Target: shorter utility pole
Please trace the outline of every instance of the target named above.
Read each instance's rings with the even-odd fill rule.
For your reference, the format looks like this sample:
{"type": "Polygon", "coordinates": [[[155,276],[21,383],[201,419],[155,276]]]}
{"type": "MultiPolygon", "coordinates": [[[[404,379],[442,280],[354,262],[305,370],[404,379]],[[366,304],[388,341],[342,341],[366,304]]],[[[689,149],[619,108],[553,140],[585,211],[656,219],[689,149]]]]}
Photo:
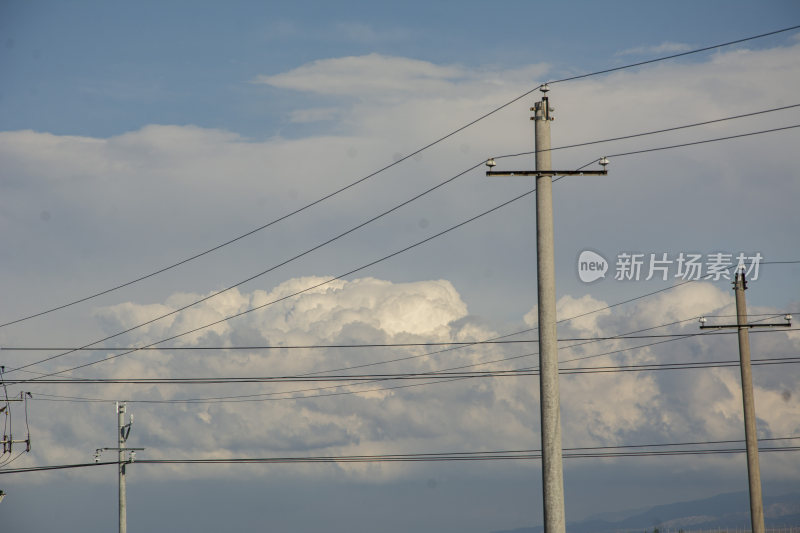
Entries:
{"type": "MultiPolygon", "coordinates": [[[[10,418],[11,414],[11,402],[24,402],[25,418],[27,422],[27,399],[33,396],[28,392],[20,392],[19,397],[13,397],[9,398],[5,393],[5,398],[1,403],[5,404],[0,409],[0,414],[7,417],[6,427],[10,432],[4,433],[0,442],[2,445],[2,455],[13,453],[13,444],[26,444],[25,451],[27,453],[31,451],[31,440],[29,428],[27,434],[25,439],[14,439],[10,430],[11,428],[10,418]]],[[[2,382],[2,375],[4,371],[4,367],[0,365],[0,382],[2,382]]],[[[5,391],[5,384],[2,384],[4,393],[5,391]]]]}
{"type": "Polygon", "coordinates": [[[744,292],[747,288],[744,269],[739,267],[735,274],[734,286],[737,316],[737,325],[719,325],[705,326],[706,318],[700,317],[701,329],[737,328],[739,349],[746,446],[752,533],[764,533],[765,530],[758,450],[758,441],[753,387],[750,358],[749,329],[755,327],[786,327],[791,326],[791,315],[785,315],[786,323],[758,324],[748,324],[745,296],[744,292]]]}
{"type": "Polygon", "coordinates": [[[127,424],[125,422],[126,402],[115,402],[115,408],[117,415],[117,447],[99,448],[95,450],[95,462],[99,462],[99,456],[102,451],[116,451],[118,454],[118,485],[119,503],[118,507],[119,511],[119,533],[126,533],[127,526],[126,511],[126,482],[125,478],[126,470],[126,464],[135,462],[135,451],[145,450],[142,448],[126,448],[126,442],[130,433],[133,422],[133,415],[131,415],[127,424]],[[129,451],[129,457],[127,460],[124,453],[129,451]]]}
{"type": "Polygon", "coordinates": [[[2,454],[11,454],[13,450],[13,444],[22,443],[26,444],[25,452],[30,452],[31,448],[30,437],[24,439],[20,439],[14,440],[12,435],[3,435],[3,438],[0,443],[3,447],[2,454]]]}
{"type": "Polygon", "coordinates": [[[125,471],[126,467],[125,460],[125,444],[129,435],[132,423],[127,425],[127,432],[124,422],[124,417],[126,410],[126,403],[115,402],[118,419],[118,448],[119,496],[119,533],[126,533],[126,492],[125,471]]]}

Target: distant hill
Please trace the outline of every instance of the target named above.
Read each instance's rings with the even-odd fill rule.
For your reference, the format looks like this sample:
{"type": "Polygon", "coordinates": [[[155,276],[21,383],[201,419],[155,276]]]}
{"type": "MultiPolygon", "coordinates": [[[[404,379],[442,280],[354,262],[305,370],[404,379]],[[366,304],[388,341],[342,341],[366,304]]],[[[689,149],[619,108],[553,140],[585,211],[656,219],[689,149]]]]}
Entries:
{"type": "MultiPolygon", "coordinates": [[[[655,506],[646,510],[631,511],[627,517],[625,513],[615,513],[616,518],[612,519],[609,515],[600,515],[583,521],[567,523],[567,530],[571,533],[616,533],[622,531],[647,531],[652,532],[655,527],[675,529],[682,528],[686,530],[702,530],[720,528],[749,528],[749,501],[747,492],[720,494],[706,499],[655,506]]],[[[800,526],[800,493],[764,498],[765,520],[766,527],[800,526]]],[[[496,531],[491,533],[542,533],[543,526],[536,526],[510,530],[496,531]]]]}

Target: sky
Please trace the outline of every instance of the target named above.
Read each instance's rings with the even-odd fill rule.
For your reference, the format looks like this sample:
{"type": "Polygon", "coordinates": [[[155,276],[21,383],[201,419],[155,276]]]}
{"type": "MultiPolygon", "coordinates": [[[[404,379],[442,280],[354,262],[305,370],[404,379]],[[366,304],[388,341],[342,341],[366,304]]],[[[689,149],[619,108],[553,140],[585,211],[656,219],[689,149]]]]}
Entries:
{"type": "MultiPolygon", "coordinates": [[[[567,79],[800,25],[796,1],[744,2],[363,2],[4,2],[0,7],[0,361],[6,374],[8,396],[32,393],[27,405],[11,403],[3,422],[16,439],[31,436],[31,452],[2,456],[0,520],[16,531],[107,531],[116,524],[117,481],[113,465],[43,472],[3,473],[3,469],[93,462],[94,449],[116,446],[115,400],[125,400],[135,420],[127,445],[142,448],[136,460],[371,455],[537,449],[540,442],[537,376],[489,377],[448,382],[167,384],[37,384],[42,373],[74,378],[175,378],[420,373],[457,369],[506,370],[537,367],[535,342],[442,347],[420,344],[536,339],[536,243],[533,177],[487,178],[483,162],[494,156],[499,171],[534,169],[532,107],[549,81],[554,169],[592,168],[608,155],[608,176],[568,176],[553,185],[559,354],[562,368],[731,361],[738,355],[735,335],[595,340],[623,334],[694,335],[701,315],[716,324],[733,324],[735,309],[729,274],[741,254],[748,267],[750,319],[781,323],[786,312],[800,315],[800,183],[794,155],[800,142],[800,29],[654,63],[571,80],[567,79]],[[584,258],[605,266],[602,278],[578,267],[584,258]],[[697,280],[684,268],[690,256],[703,272],[697,280]],[[707,124],[625,139],[616,138],[703,123],[707,124]],[[127,354],[118,347],[156,347],[127,354]],[[102,350],[65,353],[90,344],[102,350]]],[[[541,474],[539,460],[481,462],[241,465],[132,464],[128,469],[128,531],[387,531],[486,533],[541,524],[541,474]]],[[[560,378],[564,448],[738,440],[744,437],[737,367],[565,375],[560,378]]],[[[747,489],[745,455],[564,459],[566,521],[747,489]]],[[[785,363],[753,366],[759,435],[763,440],[800,436],[800,371],[785,363]]],[[[800,490],[797,452],[761,453],[762,481],[766,495],[800,490]]],[[[775,328],[751,334],[753,359],[797,357],[800,333],[775,328]]],[[[787,446],[796,441],[763,441],[762,447],[787,446]]]]}

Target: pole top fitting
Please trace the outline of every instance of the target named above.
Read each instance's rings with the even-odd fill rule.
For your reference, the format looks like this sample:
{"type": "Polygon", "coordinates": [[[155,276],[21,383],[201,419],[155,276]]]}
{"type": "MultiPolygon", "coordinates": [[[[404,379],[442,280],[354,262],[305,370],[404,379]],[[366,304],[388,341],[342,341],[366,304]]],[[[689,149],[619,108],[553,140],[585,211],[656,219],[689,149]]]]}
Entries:
{"type": "Polygon", "coordinates": [[[535,112],[533,117],[531,117],[531,120],[547,120],[551,121],[554,120],[552,113],[555,109],[549,105],[549,101],[547,95],[543,96],[541,101],[534,102],[534,106],[530,110],[535,112]]]}
{"type": "Polygon", "coordinates": [[[746,269],[744,265],[738,265],[736,269],[735,275],[733,284],[735,288],[739,279],[741,279],[742,287],[743,290],[747,290],[748,286],[747,285],[747,281],[745,275],[746,269]]]}
{"type": "Polygon", "coordinates": [[[540,91],[545,94],[550,91],[548,84],[546,83],[539,87],[540,91]]]}
{"type": "Polygon", "coordinates": [[[604,168],[605,171],[605,168],[609,163],[608,157],[604,156],[599,160],[599,164],[604,168]]]}

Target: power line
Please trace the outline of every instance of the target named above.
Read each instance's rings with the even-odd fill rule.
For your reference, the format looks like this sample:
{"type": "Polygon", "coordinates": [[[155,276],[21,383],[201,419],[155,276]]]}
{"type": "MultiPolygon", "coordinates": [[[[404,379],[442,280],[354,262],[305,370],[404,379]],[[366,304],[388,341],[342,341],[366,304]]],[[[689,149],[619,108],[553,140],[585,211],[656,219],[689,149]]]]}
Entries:
{"type": "MultiPolygon", "coordinates": [[[[236,401],[241,398],[252,398],[244,401],[260,401],[270,399],[264,397],[279,394],[291,394],[301,392],[310,392],[340,387],[336,386],[286,391],[279,393],[270,393],[207,398],[198,398],[183,400],[171,400],[157,401],[157,403],[199,403],[207,401],[236,401]]],[[[300,375],[316,375],[384,364],[435,355],[464,348],[466,346],[459,346],[432,352],[383,361],[313,372],[300,375]]],[[[560,320],[559,323],[565,322],[646,297],[671,289],[665,288],[606,306],[571,317],[560,320]]],[[[628,332],[619,336],[633,334],[678,324],[698,318],[694,317],[628,332]]],[[[536,355],[533,353],[470,365],[447,369],[452,370],[472,367],[536,355]]],[[[110,402],[115,400],[109,400],[93,398],[59,397],[71,401],[102,402],[110,402]]],[[[332,394],[337,395],[353,394],[374,391],[388,390],[396,387],[373,389],[369,391],[352,391],[332,394]]],[[[497,337],[493,339],[500,339],[532,331],[537,328],[529,328],[529,329],[497,337]]],[[[567,349],[583,345],[593,341],[589,341],[568,346],[567,349]]],[[[443,383],[453,380],[443,380],[435,383],[443,383]]],[[[305,396],[297,398],[311,398],[311,396],[305,396]]],[[[688,281],[676,286],[692,282],[688,281]]],[[[57,397],[53,395],[43,395],[46,396],[57,397]]],[[[283,399],[295,399],[293,398],[279,398],[283,399]]],[[[37,393],[40,397],[44,394],[37,393]]],[[[704,332],[697,333],[702,335],[704,332]]],[[[408,386],[397,387],[403,388],[408,386]]],[[[426,383],[425,385],[434,383],[426,383]]]]}
{"type": "MultiPolygon", "coordinates": [[[[80,348],[58,347],[2,347],[2,351],[60,351],[64,350],[77,351],[110,351],[125,350],[148,351],[196,351],[261,350],[336,349],[389,348],[451,346],[470,346],[538,343],[538,339],[526,339],[522,340],[451,341],[437,342],[399,343],[334,344],[288,345],[248,345],[226,346],[181,346],[159,347],[94,347],[80,348]]],[[[682,336],[682,334],[661,334],[659,335],[634,335],[622,337],[618,336],[559,338],[559,342],[576,341],[592,341],[654,338],[682,336]]],[[[721,331],[714,334],[728,335],[735,334],[735,332],[721,331]]]]}
{"type": "MultiPolygon", "coordinates": [[[[533,193],[535,189],[528,191],[464,221],[418,242],[372,262],[330,279],[302,290],[211,323],[147,345],[145,347],[151,347],[232,319],[309,291],[370,267],[430,241],[521,199],[533,193]]],[[[132,331],[166,317],[172,315],[254,279],[291,261],[290,259],[263,272],[250,277],[236,284],[175,310],[130,328],[81,347],[86,348],[132,331]]],[[[712,142],[796,128],[800,125],[791,126],[681,144],[611,155],[611,157],[619,157],[661,150],[671,149],[712,142]]],[[[140,347],[132,350],[97,361],[78,366],[49,375],[53,375],[71,371],[103,362],[140,350],[140,347]]],[[[78,350],[71,350],[9,370],[8,373],[20,370],[70,354],[78,350]]],[[[345,232],[314,248],[302,253],[295,257],[300,257],[369,223],[368,221],[345,232]]],[[[412,201],[411,199],[371,219],[376,219],[412,201]]],[[[477,164],[472,167],[454,176],[451,180],[481,165],[477,164]]],[[[433,188],[440,186],[447,182],[443,182],[433,188]]],[[[580,168],[590,165],[593,161],[580,168]]],[[[426,193],[420,193],[416,198],[426,193]]]]}
{"type": "MultiPolygon", "coordinates": [[[[428,242],[502,208],[533,193],[535,189],[523,193],[492,208],[448,228],[431,236],[390,254],[325,281],[296,292],[224,318],[214,322],[147,345],[146,347],[154,346],[238,317],[301,294],[343,278],[375,265],[428,242]]],[[[102,360],[95,361],[47,375],[55,375],[75,370],[110,360],[138,350],[133,350],[112,356],[102,360]]],[[[73,352],[64,352],[33,363],[28,364],[6,371],[9,373],[26,368],[67,355],[73,352]]],[[[135,327],[83,346],[88,347],[118,336],[138,328],[145,324],[141,324],[135,327]]],[[[164,317],[160,317],[145,323],[149,323],[164,317]]]]}
{"type": "MultiPolygon", "coordinates": [[[[124,384],[147,385],[160,384],[191,385],[264,383],[333,382],[368,382],[406,380],[429,380],[443,377],[460,379],[510,377],[539,375],[539,368],[511,370],[495,370],[464,372],[432,371],[421,373],[412,373],[306,376],[249,376],[245,377],[133,378],[67,378],[38,381],[43,384],[73,385],[124,384]]],[[[589,367],[567,368],[559,369],[559,373],[565,375],[576,374],[609,373],[662,370],[675,370],[699,368],[719,368],[739,365],[737,360],[687,362],[589,367]]],[[[751,360],[753,365],[793,364],[800,363],[800,354],[793,356],[751,360]]]]}
{"type": "Polygon", "coordinates": [[[99,466],[118,465],[118,462],[96,462],[91,463],[73,464],[52,465],[33,467],[27,467],[11,469],[0,468],[0,474],[24,473],[46,471],[72,469],[99,466]]]}
{"type": "MultiPolygon", "coordinates": [[[[689,124],[673,127],[622,136],[594,141],[590,141],[551,148],[545,151],[552,151],[582,147],[604,143],[630,139],[686,129],[694,127],[754,116],[793,108],[800,107],[800,103],[791,105],[774,108],[743,114],[716,119],[689,124]]],[[[536,150],[494,157],[494,159],[501,159],[536,154],[536,150]]]]}
{"type": "MultiPolygon", "coordinates": [[[[450,346],[461,347],[488,345],[521,344],[538,343],[538,339],[517,340],[450,341],[432,342],[336,344],[280,345],[245,345],[223,346],[197,346],[137,347],[133,346],[123,347],[33,347],[3,346],[2,351],[111,351],[124,350],[147,351],[214,351],[269,350],[354,349],[450,346]]],[[[569,337],[559,338],[558,342],[639,339],[679,337],[687,334],[675,333],[673,334],[626,335],[589,337],[569,337]]],[[[754,333],[789,331],[800,331],[800,329],[754,331],[754,333]]],[[[709,334],[720,335],[731,335],[736,333],[729,331],[718,331],[709,334]]],[[[774,318],[786,313],[759,314],[774,318]]],[[[731,315],[704,315],[705,318],[717,318],[731,315]]],[[[757,313],[748,316],[760,316],[757,313]]]]}
{"type": "MultiPolygon", "coordinates": [[[[221,403],[307,399],[333,396],[357,394],[376,391],[382,391],[445,383],[467,379],[472,377],[452,377],[445,379],[417,384],[362,390],[337,392],[328,394],[320,394],[312,396],[297,396],[286,398],[275,398],[271,396],[290,394],[301,392],[315,392],[321,390],[340,388],[340,385],[297,390],[255,394],[204,398],[200,398],[173,400],[129,400],[136,403],[158,403],[162,404],[185,403],[221,403]]],[[[676,340],[683,340],[690,337],[706,335],[711,331],[687,334],[674,338],[629,348],[625,348],[597,354],[570,359],[563,362],[572,362],[646,347],[676,340]]],[[[97,402],[109,402],[114,400],[78,397],[68,397],[38,393],[37,396],[45,396],[55,399],[44,401],[97,402]]],[[[538,353],[533,353],[496,360],[445,369],[440,372],[479,366],[531,356],[538,353]]],[[[694,317],[683,320],[630,332],[626,335],[672,325],[694,319],[694,317]]],[[[599,341],[586,341],[566,347],[568,349],[599,341]]],[[[360,383],[363,384],[383,381],[375,379],[360,383]]],[[[306,376],[325,372],[309,373],[299,375],[306,376]]],[[[764,320],[780,315],[768,315],[764,320]]],[[[359,366],[369,366],[382,363],[373,363],[359,366]]],[[[518,370],[536,370],[534,367],[518,370]]],[[[573,319],[571,318],[561,320],[561,322],[573,319]]],[[[607,307],[615,307],[617,303],[607,307]]],[[[449,349],[444,351],[461,348],[462,347],[449,349]]],[[[624,338],[621,334],[618,338],[624,338]]],[[[641,296],[633,299],[639,299],[641,296]]]]}
{"type": "MultiPolygon", "coordinates": [[[[243,395],[175,400],[129,400],[138,403],[159,403],[163,404],[178,403],[218,403],[287,400],[305,399],[332,396],[347,395],[414,387],[470,379],[478,376],[467,376],[465,377],[451,377],[444,379],[417,384],[362,390],[337,392],[328,394],[320,394],[312,396],[295,396],[287,398],[273,398],[272,396],[341,388],[340,385],[288,391],[243,395]]],[[[676,337],[647,344],[569,359],[561,362],[571,362],[639,349],[659,344],[710,334],[712,330],[680,335],[676,337]]],[[[453,367],[439,371],[439,376],[444,372],[479,366],[537,355],[536,351],[535,353],[509,357],[503,359],[453,367]]],[[[624,339],[626,335],[632,334],[677,324],[692,320],[696,317],[642,329],[619,335],[615,339],[624,339]]],[[[113,400],[92,398],[64,397],[43,394],[52,398],[61,398],[65,401],[92,402],[109,402],[113,400]]],[[[599,341],[595,340],[589,340],[565,347],[568,349],[599,341]]],[[[332,372],[336,370],[302,374],[298,377],[309,376],[332,372]]],[[[372,379],[359,383],[364,384],[385,381],[381,379],[372,379]]],[[[770,314],[759,321],[767,320],[782,314],[770,314]]],[[[537,367],[528,367],[517,371],[535,371],[537,367]]],[[[464,347],[450,348],[436,353],[463,348],[464,347]]],[[[422,354],[402,359],[425,356],[431,354],[422,354]]],[[[383,363],[370,363],[362,366],[370,366],[383,363]]],[[[596,312],[603,309],[598,309],[578,316],[596,312]]],[[[572,317],[558,322],[571,320],[577,317],[572,317]]],[[[612,307],[626,302],[621,302],[607,307],[612,307]]],[[[426,375],[436,374],[436,372],[427,372],[426,375]]],[[[647,295],[632,298],[639,299],[647,295]]],[[[53,383],[62,383],[61,379],[53,383]]],[[[766,364],[779,364],[777,363],[762,363],[766,364]]],[[[777,330],[766,330],[774,332],[777,330]]]]}
{"type": "MultiPolygon", "coordinates": [[[[514,202],[535,192],[533,189],[499,205],[425,239],[370,263],[315,285],[264,304],[224,318],[220,320],[148,345],[146,347],[154,346],[232,319],[304,293],[365,269],[430,241],[514,202]]],[[[230,290],[284,265],[348,234],[385,215],[456,178],[484,164],[481,162],[405,202],[386,211],[359,225],[344,232],[313,248],[299,254],[292,258],[237,283],[184,306],[122,331],[85,345],[79,349],[86,348],[130,332],[167,317],[175,314],[230,290]]],[[[137,351],[142,348],[136,348],[120,354],[104,359],[47,375],[55,375],[100,363],[137,351]]],[[[71,350],[31,363],[6,371],[13,372],[68,355],[78,350],[71,350]]],[[[594,163],[593,161],[584,166],[594,163]]]]}
{"type": "Polygon", "coordinates": [[[667,60],[695,54],[719,48],[743,43],[749,41],[775,35],[800,28],[800,25],[794,26],[762,34],[750,37],[739,39],[716,45],[709,46],[658,58],[607,69],[596,71],[590,73],[572,76],[548,82],[550,84],[562,83],[623,70],[667,60]]]}
{"type": "MultiPolygon", "coordinates": [[[[437,351],[394,359],[385,361],[375,362],[328,370],[309,373],[309,375],[327,373],[348,370],[397,362],[435,355],[464,348],[468,346],[457,346],[437,351]]],[[[665,288],[654,291],[612,304],[608,305],[570,317],[559,320],[557,324],[564,323],[605,310],[622,305],[666,291],[691,282],[691,280],[676,285],[672,287],[665,288]]],[[[693,316],[692,318],[637,330],[623,334],[628,335],[677,324],[698,318],[693,316]]],[[[490,341],[502,339],[534,331],[539,328],[534,327],[523,330],[488,339],[490,341]]],[[[475,366],[483,364],[479,363],[475,366]]]]}
{"type": "Polygon", "coordinates": [[[685,143],[668,146],[632,151],[606,156],[609,157],[620,157],[634,155],[651,152],[691,146],[739,138],[793,129],[800,127],[800,124],[782,127],[735,135],[704,140],[685,143]]]}
{"type": "MultiPolygon", "coordinates": [[[[464,221],[418,242],[360,267],[302,290],[211,323],[144,346],[151,347],[232,319],[309,291],[370,267],[430,241],[521,199],[535,192],[535,188],[528,191],[464,221]]],[[[80,347],[86,348],[135,330],[143,326],[174,314],[240,285],[291,261],[288,260],[280,264],[250,278],[175,310],[133,327],[80,347]]],[[[716,141],[800,127],[798,125],[785,128],[780,128],[721,138],[645,150],[616,155],[616,157],[659,150],[663,150],[716,141]]],[[[141,348],[137,348],[101,360],[88,363],[50,374],[48,376],[67,372],[107,361],[131,353],[141,348]]],[[[75,351],[71,350],[9,370],[8,373],[20,370],[67,355],[75,351]]],[[[478,164],[457,175],[457,177],[479,166],[478,164]]],[[[344,233],[351,232],[367,223],[366,222],[344,233]]],[[[327,241],[332,242],[344,234],[327,241]]],[[[396,205],[391,211],[400,207],[396,205]]],[[[316,246],[315,250],[325,244],[316,246]]],[[[310,250],[300,255],[306,255],[310,250]]],[[[380,218],[382,214],[374,218],[380,218]]],[[[588,166],[591,162],[581,168],[588,166]]]]}
{"type": "MultiPolygon", "coordinates": [[[[629,303],[661,293],[693,282],[698,280],[687,280],[672,286],[653,291],[634,297],[573,316],[558,321],[559,324],[629,303]]],[[[313,373],[323,373],[365,367],[411,359],[427,356],[463,348],[463,346],[449,348],[435,352],[406,357],[392,360],[365,364],[342,368],[316,372],[313,373]]],[[[497,340],[534,331],[538,328],[534,327],[489,339],[490,340],[497,340]]],[[[693,316],[692,318],[674,322],[659,326],[637,330],[628,334],[637,333],[671,325],[698,318],[693,316]]],[[[41,374],[42,378],[50,376],[45,374],[41,374]]]]}
{"type": "MultiPolygon", "coordinates": [[[[10,370],[10,372],[30,367],[92,346],[130,332],[157,321],[185,310],[260,277],[325,246],[391,213],[440,188],[480,166],[483,162],[477,164],[391,208],[323,242],[265,270],[193,302],[128,329],[94,342],[42,360],[10,370]]],[[[613,155],[611,157],[617,157],[652,151],[661,150],[736,138],[798,127],[799,125],[786,128],[780,128],[697,142],[613,155]]],[[[776,111],[800,106],[800,104],[793,105],[776,108],[689,125],[646,133],[641,133],[633,136],[645,135],[689,127],[776,111]]],[[[593,144],[607,141],[600,140],[582,144],[593,144]]],[[[498,156],[498,158],[509,157],[511,156],[498,156]]]]}
{"type": "Polygon", "coordinates": [[[319,244],[254,275],[233,284],[223,289],[213,292],[209,295],[147,321],[92,343],[40,361],[19,367],[8,372],[18,370],[81,350],[88,348],[99,342],[103,342],[133,331],[167,317],[177,314],[198,304],[204,302],[258,278],[340,239],[377,220],[411,203],[421,197],[451,182],[483,164],[480,162],[448,179],[381,213],[319,244]]]}
{"type": "MultiPolygon", "coordinates": [[[[48,314],[87,301],[145,280],[204,256],[259,232],[325,201],[409,159],[480,122],[534,92],[545,84],[540,84],[460,127],[390,164],[299,208],[249,231],[213,247],[132,280],[69,302],[1,324],[0,328],[48,314]]],[[[686,56],[767,37],[798,29],[799,25],[778,30],[679,53],[621,66],[550,81],[549,84],[556,84],[623,70],[686,56]]]]}
{"type": "MultiPolygon", "coordinates": [[[[413,462],[474,461],[484,461],[536,459],[541,459],[541,452],[534,452],[506,455],[495,454],[473,455],[458,455],[408,456],[346,457],[319,457],[297,458],[290,457],[278,458],[216,459],[191,459],[137,460],[137,463],[152,464],[248,464],[259,463],[272,464],[337,463],[413,462]]],[[[641,451],[619,452],[563,452],[564,458],[602,458],[674,456],[744,453],[744,448],[729,449],[693,450],[641,451]]],[[[765,452],[779,452],[800,451],[800,447],[766,447],[759,450],[765,452]]]]}
{"type": "MultiPolygon", "coordinates": [[[[189,459],[137,459],[136,464],[185,464],[189,465],[228,464],[287,464],[407,462],[482,461],[541,459],[541,449],[467,452],[449,452],[393,454],[287,457],[211,458],[189,459]]],[[[731,445],[742,444],[742,440],[721,440],[700,442],[586,447],[564,448],[564,457],[577,458],[599,458],[654,457],[741,453],[746,450],[739,448],[689,448],[689,446],[731,445]],[[676,448],[671,450],[656,450],[652,448],[676,448]]],[[[0,474],[22,473],[116,465],[120,462],[88,463],[53,465],[8,469],[0,469],[0,474]]],[[[761,448],[765,452],[791,452],[800,451],[800,446],[773,446],[761,448]]],[[[799,436],[758,439],[763,442],[791,441],[800,438],[799,436]]]]}

